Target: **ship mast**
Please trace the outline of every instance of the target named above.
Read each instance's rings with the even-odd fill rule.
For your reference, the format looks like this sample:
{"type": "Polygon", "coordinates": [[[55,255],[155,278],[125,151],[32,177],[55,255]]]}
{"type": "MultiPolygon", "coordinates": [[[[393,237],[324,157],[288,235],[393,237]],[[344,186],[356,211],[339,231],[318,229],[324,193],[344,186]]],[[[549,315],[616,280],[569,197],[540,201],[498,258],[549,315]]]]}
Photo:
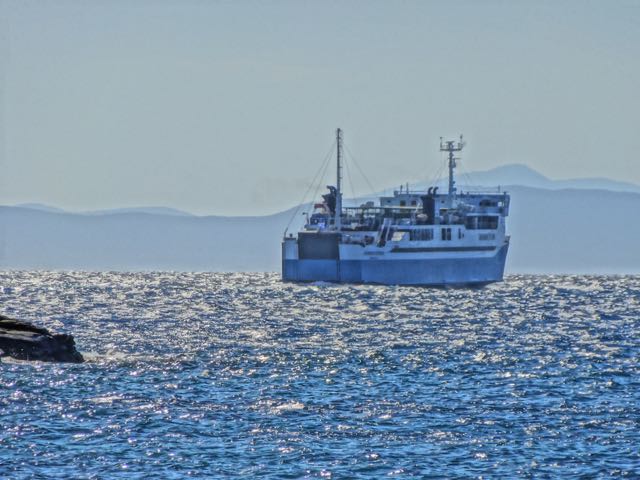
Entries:
{"type": "Polygon", "coordinates": [[[454,176],[454,170],[456,167],[456,159],[454,155],[457,152],[461,151],[465,145],[461,134],[458,143],[454,141],[447,141],[443,142],[443,137],[440,137],[440,151],[444,151],[448,152],[448,168],[449,172],[448,193],[448,207],[451,209],[456,191],[454,176]]]}
{"type": "Polygon", "coordinates": [[[336,131],[337,159],[337,170],[336,193],[335,216],[334,223],[336,230],[340,231],[341,229],[342,198],[341,184],[342,176],[341,166],[342,156],[342,131],[339,127],[336,131]]]}

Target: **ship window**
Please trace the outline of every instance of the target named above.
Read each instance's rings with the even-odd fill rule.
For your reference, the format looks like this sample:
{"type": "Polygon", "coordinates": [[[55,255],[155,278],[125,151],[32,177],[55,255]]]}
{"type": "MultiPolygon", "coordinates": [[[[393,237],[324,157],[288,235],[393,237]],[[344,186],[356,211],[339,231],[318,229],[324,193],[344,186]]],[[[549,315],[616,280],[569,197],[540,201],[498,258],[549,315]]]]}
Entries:
{"type": "Polygon", "coordinates": [[[406,232],[400,231],[396,231],[393,235],[391,239],[391,241],[398,242],[403,240],[406,232]]]}
{"type": "Polygon", "coordinates": [[[417,206],[417,201],[415,200],[414,199],[411,203],[412,206],[417,206]]]}
{"type": "Polygon", "coordinates": [[[441,239],[446,241],[451,240],[451,228],[442,228],[441,231],[441,239]]]}
{"type": "Polygon", "coordinates": [[[490,229],[494,230],[498,228],[498,218],[500,217],[494,216],[478,216],[478,224],[477,229],[490,229]]]}
{"type": "Polygon", "coordinates": [[[479,240],[494,240],[495,238],[495,234],[491,233],[486,233],[484,234],[479,234],[479,240]]]}
{"type": "Polygon", "coordinates": [[[400,206],[403,207],[406,205],[406,202],[403,200],[400,201],[400,206]]]}
{"type": "Polygon", "coordinates": [[[462,239],[463,238],[463,234],[461,229],[458,229],[458,239],[462,239]]]}
{"type": "Polygon", "coordinates": [[[410,241],[428,241],[433,239],[433,229],[415,229],[410,231],[410,241]]]}

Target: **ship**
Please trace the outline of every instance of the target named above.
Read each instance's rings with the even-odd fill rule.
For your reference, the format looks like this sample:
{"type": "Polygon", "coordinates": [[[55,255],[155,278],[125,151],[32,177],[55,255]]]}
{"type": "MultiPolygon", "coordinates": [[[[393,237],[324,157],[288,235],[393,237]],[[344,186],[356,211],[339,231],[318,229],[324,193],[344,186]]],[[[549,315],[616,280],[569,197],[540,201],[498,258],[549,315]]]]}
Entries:
{"type": "Polygon", "coordinates": [[[343,131],[336,129],[336,159],[337,167],[336,184],[328,187],[329,192],[322,196],[322,202],[314,204],[314,210],[300,231],[295,235],[285,231],[282,243],[282,280],[292,282],[322,282],[391,285],[434,286],[480,286],[503,280],[504,271],[510,239],[506,232],[506,218],[509,213],[510,195],[505,191],[482,188],[458,192],[454,175],[460,151],[466,146],[462,136],[455,140],[440,140],[440,151],[446,152],[448,164],[448,190],[440,194],[438,186],[412,190],[409,186],[393,191],[393,195],[378,197],[378,204],[369,200],[356,207],[343,207],[342,175],[343,161],[343,131]]]}

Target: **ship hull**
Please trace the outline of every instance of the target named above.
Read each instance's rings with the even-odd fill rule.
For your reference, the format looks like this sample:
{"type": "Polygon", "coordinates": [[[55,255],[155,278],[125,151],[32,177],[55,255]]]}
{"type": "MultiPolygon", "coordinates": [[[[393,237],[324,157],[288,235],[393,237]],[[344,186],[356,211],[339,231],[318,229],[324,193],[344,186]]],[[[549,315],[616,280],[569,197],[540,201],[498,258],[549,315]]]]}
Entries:
{"type": "Polygon", "coordinates": [[[346,260],[340,259],[283,259],[282,276],[284,281],[301,282],[322,281],[340,283],[357,283],[391,285],[438,286],[452,286],[479,285],[502,281],[509,244],[503,244],[493,256],[450,258],[400,259],[387,260],[379,259],[346,260]]]}

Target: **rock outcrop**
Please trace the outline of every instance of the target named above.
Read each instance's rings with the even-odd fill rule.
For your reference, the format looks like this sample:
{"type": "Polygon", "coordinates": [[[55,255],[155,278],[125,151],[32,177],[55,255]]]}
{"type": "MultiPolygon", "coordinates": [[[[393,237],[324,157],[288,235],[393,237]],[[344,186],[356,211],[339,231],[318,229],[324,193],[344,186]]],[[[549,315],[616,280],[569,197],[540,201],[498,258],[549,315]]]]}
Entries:
{"type": "Polygon", "coordinates": [[[82,363],[84,359],[76,349],[73,336],[68,334],[54,334],[44,328],[38,327],[30,323],[0,315],[0,357],[7,356],[21,360],[82,363]]]}

